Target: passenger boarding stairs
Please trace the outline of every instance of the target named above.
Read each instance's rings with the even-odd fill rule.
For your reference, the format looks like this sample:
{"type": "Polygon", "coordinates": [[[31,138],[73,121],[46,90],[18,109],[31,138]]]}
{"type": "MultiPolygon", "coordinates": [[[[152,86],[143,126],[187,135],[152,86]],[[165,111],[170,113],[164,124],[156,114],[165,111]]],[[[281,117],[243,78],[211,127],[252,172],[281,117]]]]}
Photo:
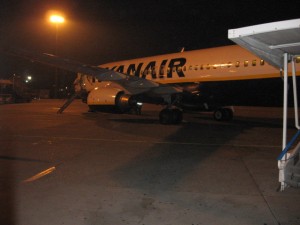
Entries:
{"type": "Polygon", "coordinates": [[[296,64],[300,58],[300,19],[289,20],[262,24],[251,26],[228,30],[228,38],[242,47],[243,47],[267,62],[274,67],[279,69],[284,72],[283,76],[284,84],[283,130],[282,145],[282,152],[278,158],[279,176],[279,181],[281,184],[281,191],[283,191],[285,187],[291,186],[296,187],[300,187],[300,167],[299,156],[300,142],[293,147],[300,135],[300,126],[298,118],[298,104],[297,95],[296,72],[299,77],[299,65],[296,70],[296,64]],[[291,141],[287,145],[287,122],[288,100],[288,78],[289,74],[287,69],[292,68],[293,91],[294,97],[295,119],[295,126],[298,131],[291,141]]]}
{"type": "Polygon", "coordinates": [[[283,191],[287,187],[291,187],[300,188],[300,160],[299,162],[300,154],[300,128],[298,112],[298,96],[297,91],[296,68],[295,63],[296,59],[300,55],[292,57],[285,53],[284,56],[284,97],[283,120],[283,132],[282,151],[276,160],[278,160],[279,176],[279,181],[281,184],[280,190],[283,191]],[[291,140],[287,143],[287,119],[288,103],[287,105],[288,99],[288,65],[289,60],[291,62],[292,66],[293,95],[294,99],[295,126],[298,130],[291,140]]]}
{"type": "Polygon", "coordinates": [[[281,153],[278,158],[279,176],[279,182],[281,182],[281,191],[283,191],[285,187],[292,187],[299,188],[300,186],[300,160],[299,162],[300,154],[300,140],[299,142],[300,129],[296,134],[281,153]],[[293,147],[292,147],[296,141],[297,142],[298,140],[298,143],[293,147]]]}

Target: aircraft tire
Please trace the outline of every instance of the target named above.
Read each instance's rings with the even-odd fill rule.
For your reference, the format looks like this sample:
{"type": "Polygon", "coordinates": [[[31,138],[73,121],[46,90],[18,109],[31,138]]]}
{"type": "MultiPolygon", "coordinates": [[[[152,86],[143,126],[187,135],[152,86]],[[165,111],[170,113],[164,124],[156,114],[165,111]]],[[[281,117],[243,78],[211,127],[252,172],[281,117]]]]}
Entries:
{"type": "Polygon", "coordinates": [[[232,120],[233,116],[233,111],[229,108],[221,108],[216,110],[215,109],[213,116],[216,121],[228,121],[232,120]]]}
{"type": "Polygon", "coordinates": [[[159,115],[159,120],[161,124],[177,124],[181,123],[182,119],[183,119],[182,112],[181,110],[177,109],[170,109],[166,108],[161,111],[159,115]]]}

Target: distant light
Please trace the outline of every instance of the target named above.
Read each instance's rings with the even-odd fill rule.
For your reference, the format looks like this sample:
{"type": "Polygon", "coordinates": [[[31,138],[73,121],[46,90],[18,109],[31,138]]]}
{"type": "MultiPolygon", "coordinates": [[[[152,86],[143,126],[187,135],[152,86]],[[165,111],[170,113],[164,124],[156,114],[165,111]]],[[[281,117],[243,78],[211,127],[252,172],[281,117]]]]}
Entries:
{"type": "Polygon", "coordinates": [[[32,81],[32,76],[27,76],[25,82],[28,83],[32,81]]]}
{"type": "Polygon", "coordinates": [[[64,17],[63,17],[59,15],[51,15],[50,18],[50,22],[55,23],[64,23],[65,21],[64,17]]]}

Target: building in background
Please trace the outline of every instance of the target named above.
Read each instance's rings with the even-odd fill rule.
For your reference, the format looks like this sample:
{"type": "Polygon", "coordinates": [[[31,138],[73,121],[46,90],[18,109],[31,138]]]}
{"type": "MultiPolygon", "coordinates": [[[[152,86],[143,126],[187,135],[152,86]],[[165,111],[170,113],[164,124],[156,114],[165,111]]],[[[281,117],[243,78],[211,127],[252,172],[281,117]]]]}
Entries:
{"type": "Polygon", "coordinates": [[[27,85],[20,77],[14,75],[11,79],[0,79],[0,104],[15,103],[19,103],[30,102],[32,98],[32,94],[31,94],[27,85]]]}

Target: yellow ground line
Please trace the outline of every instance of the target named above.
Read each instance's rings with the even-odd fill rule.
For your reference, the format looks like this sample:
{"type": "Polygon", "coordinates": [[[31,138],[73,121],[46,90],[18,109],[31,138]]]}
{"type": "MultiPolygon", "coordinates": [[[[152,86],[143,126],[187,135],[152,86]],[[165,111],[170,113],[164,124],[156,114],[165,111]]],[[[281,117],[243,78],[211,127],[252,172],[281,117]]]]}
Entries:
{"type": "Polygon", "coordinates": [[[31,182],[41,178],[53,172],[56,168],[55,166],[53,167],[51,167],[31,177],[23,181],[23,183],[31,182]]]}

